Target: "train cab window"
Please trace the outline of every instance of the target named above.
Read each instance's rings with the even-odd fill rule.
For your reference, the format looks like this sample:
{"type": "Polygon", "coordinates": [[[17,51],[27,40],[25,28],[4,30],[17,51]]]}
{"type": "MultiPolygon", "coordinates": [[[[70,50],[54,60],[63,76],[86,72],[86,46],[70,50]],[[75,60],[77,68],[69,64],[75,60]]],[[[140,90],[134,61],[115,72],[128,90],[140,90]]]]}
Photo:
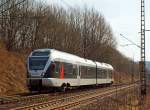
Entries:
{"type": "Polygon", "coordinates": [[[29,57],[29,69],[32,70],[44,70],[44,69],[49,57],[29,57]]]}
{"type": "Polygon", "coordinates": [[[36,51],[32,53],[32,56],[48,56],[50,53],[50,51],[46,51],[42,52],[40,51],[36,51]]]}

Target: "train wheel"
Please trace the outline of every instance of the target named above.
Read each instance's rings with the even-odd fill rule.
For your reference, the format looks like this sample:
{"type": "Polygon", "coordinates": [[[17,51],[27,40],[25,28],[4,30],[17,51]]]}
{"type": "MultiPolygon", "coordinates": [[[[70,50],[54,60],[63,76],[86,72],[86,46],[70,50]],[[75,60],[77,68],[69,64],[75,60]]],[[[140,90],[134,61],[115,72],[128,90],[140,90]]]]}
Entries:
{"type": "Polygon", "coordinates": [[[64,92],[67,90],[67,85],[65,84],[64,83],[61,87],[61,91],[64,92]]]}
{"type": "Polygon", "coordinates": [[[67,89],[71,89],[71,87],[69,83],[67,83],[67,89]]]}

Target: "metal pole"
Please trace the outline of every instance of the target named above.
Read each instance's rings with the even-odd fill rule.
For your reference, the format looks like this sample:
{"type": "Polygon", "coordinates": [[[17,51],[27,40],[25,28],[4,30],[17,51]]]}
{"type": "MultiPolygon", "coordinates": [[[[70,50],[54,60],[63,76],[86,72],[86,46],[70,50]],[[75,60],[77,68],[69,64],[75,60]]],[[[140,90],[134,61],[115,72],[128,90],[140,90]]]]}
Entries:
{"type": "Polygon", "coordinates": [[[141,93],[140,94],[140,105],[141,103],[140,109],[143,110],[144,110],[144,104],[146,93],[146,78],[145,63],[145,1],[143,0],[141,0],[141,61],[139,62],[140,72],[140,83],[141,81],[140,85],[141,83],[140,88],[141,92],[140,90],[141,93]]]}
{"type": "Polygon", "coordinates": [[[146,95],[146,80],[145,65],[145,5],[144,0],[141,0],[141,54],[140,69],[140,73],[141,87],[141,95],[144,96],[146,95]]]}

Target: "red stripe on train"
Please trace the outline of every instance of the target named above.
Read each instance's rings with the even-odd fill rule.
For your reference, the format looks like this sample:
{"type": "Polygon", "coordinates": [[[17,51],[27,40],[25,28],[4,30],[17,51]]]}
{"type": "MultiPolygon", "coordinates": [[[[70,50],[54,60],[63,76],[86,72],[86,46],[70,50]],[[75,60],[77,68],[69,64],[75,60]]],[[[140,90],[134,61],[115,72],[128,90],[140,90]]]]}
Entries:
{"type": "Polygon", "coordinates": [[[64,79],[64,65],[62,63],[60,73],[60,79],[64,79]]]}

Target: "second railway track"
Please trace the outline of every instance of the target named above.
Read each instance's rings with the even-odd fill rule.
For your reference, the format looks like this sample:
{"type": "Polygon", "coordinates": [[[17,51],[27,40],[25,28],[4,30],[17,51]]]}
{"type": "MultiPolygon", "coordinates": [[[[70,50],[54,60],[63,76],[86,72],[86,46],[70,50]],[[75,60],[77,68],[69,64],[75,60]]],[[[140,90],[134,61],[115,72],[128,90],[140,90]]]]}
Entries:
{"type": "Polygon", "coordinates": [[[33,110],[31,109],[37,110],[41,109],[48,108],[48,110],[63,110],[72,108],[81,104],[85,104],[93,101],[97,99],[97,98],[101,98],[99,99],[106,97],[104,96],[108,96],[114,94],[117,89],[118,92],[126,89],[127,89],[136,85],[134,84],[130,85],[122,85],[121,87],[121,85],[116,88],[116,86],[108,87],[110,88],[96,89],[87,91],[83,91],[75,93],[65,94],[57,96],[57,98],[53,98],[53,99],[50,98],[49,100],[38,103],[36,103],[28,105],[23,105],[19,107],[15,107],[10,110],[33,110]]]}

